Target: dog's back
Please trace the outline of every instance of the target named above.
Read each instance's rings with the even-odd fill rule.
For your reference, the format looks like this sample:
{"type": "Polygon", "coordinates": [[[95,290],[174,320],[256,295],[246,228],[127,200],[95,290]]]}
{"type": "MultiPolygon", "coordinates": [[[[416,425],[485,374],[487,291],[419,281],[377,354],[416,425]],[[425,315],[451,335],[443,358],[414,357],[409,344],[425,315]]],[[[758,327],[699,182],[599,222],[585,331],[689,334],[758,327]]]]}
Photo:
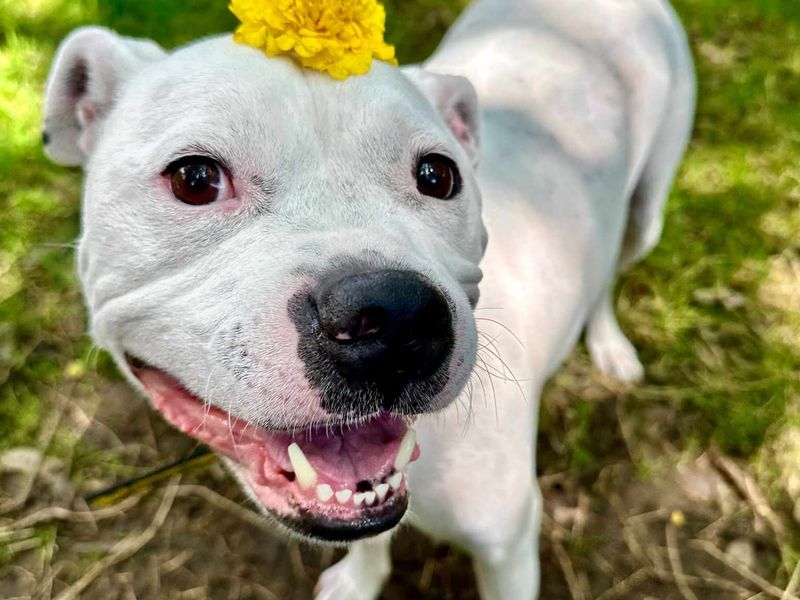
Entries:
{"type": "Polygon", "coordinates": [[[425,66],[434,70],[462,73],[475,84],[488,121],[497,118],[497,112],[520,111],[573,155],[589,171],[599,168],[608,173],[610,148],[621,126],[627,128],[628,156],[625,167],[624,194],[632,203],[620,261],[625,266],[642,257],[660,239],[662,207],[691,131],[695,101],[695,82],[693,62],[684,30],[669,2],[661,0],[479,0],[463,15],[425,66]],[[621,82],[623,97],[614,96],[621,82]]]}
{"type": "MultiPolygon", "coordinates": [[[[604,302],[617,270],[638,260],[652,248],[661,236],[663,207],[692,128],[695,102],[695,75],[685,33],[671,6],[663,0],[479,0],[466,11],[425,66],[434,71],[462,74],[474,82],[483,112],[482,162],[479,171],[490,244],[485,261],[487,277],[496,271],[493,261],[517,272],[517,287],[531,281],[536,288],[517,290],[535,308],[517,324],[524,331],[539,324],[544,313],[553,323],[553,338],[539,333],[534,343],[542,354],[529,358],[550,374],[570,351],[587,319],[604,302]],[[541,292],[542,265],[556,255],[572,257],[572,263],[553,266],[552,278],[575,281],[577,303],[573,304],[559,291],[560,312],[549,310],[556,298],[542,299],[542,314],[536,314],[536,299],[541,292]],[[515,210],[522,201],[528,209],[515,210]]],[[[602,370],[622,379],[641,378],[641,366],[626,341],[627,358],[603,358],[607,336],[589,336],[590,351],[602,370]]],[[[485,299],[490,302],[491,286],[488,280],[483,287],[485,299]]],[[[493,300],[496,305],[509,295],[506,290],[493,300]]]]}
{"type": "Polygon", "coordinates": [[[662,208],[690,134],[694,110],[694,73],[685,35],[669,4],[654,0],[479,0],[466,12],[425,67],[434,71],[464,75],[474,83],[482,108],[481,155],[478,173],[489,240],[482,266],[485,276],[476,315],[483,347],[472,390],[465,398],[469,423],[463,430],[464,406],[451,407],[443,418],[421,418],[417,432],[436,461],[421,460],[412,474],[414,521],[428,532],[472,549],[482,593],[485,598],[532,598],[538,573],[532,569],[542,505],[535,479],[535,431],[541,387],[571,351],[583,328],[587,327],[587,345],[596,365],[606,374],[629,382],[644,375],[635,350],[617,325],[611,296],[618,269],[642,256],[657,241],[661,230],[662,208]]]}

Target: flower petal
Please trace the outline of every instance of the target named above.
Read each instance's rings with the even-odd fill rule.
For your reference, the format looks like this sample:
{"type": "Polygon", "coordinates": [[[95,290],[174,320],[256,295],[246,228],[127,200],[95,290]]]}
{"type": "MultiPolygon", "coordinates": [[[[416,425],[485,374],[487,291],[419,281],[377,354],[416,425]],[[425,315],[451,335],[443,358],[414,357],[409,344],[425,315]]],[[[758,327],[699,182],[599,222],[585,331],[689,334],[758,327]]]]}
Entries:
{"type": "Polygon", "coordinates": [[[375,0],[231,0],[230,9],[241,23],[233,35],[236,42],[260,48],[270,56],[285,54],[294,58],[301,66],[327,73],[336,79],[344,79],[351,75],[363,74],[369,71],[373,58],[397,65],[394,47],[384,42],[385,21],[386,15],[384,7],[375,0]]]}

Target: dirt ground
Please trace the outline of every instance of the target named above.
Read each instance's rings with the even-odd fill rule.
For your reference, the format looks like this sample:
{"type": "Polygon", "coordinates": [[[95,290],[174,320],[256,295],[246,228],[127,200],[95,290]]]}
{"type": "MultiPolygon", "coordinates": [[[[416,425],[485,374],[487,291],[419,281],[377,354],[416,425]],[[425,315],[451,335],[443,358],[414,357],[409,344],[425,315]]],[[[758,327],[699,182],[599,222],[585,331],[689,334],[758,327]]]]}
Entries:
{"type": "MultiPolygon", "coordinates": [[[[131,598],[308,599],[320,571],[342,556],[341,549],[312,547],[289,539],[266,523],[252,508],[219,463],[193,467],[143,493],[90,512],[69,479],[70,472],[103,463],[98,451],[110,460],[107,472],[88,473],[81,493],[118,482],[120,471],[138,475],[192,451],[195,443],[171,428],[123,383],[117,381],[96,394],[78,384],[54,394],[52,432],[67,425],[82,438],[69,457],[43,460],[33,471],[13,470],[6,455],[4,487],[25,504],[15,510],[7,501],[0,522],[0,539],[9,543],[5,565],[0,572],[0,598],[131,598]],[[29,473],[37,473],[31,487],[29,473]]],[[[576,367],[561,376],[587,377],[585,395],[599,404],[591,425],[597,440],[596,468],[578,475],[547,469],[550,456],[558,464],[557,443],[542,435],[539,452],[546,511],[541,535],[543,598],[655,598],[659,599],[798,598],[798,570],[787,591],[770,582],[782,559],[777,541],[792,534],[785,514],[769,505],[750,476],[737,462],[711,450],[692,458],[656,444],[670,420],[669,410],[657,407],[632,419],[626,412],[626,391],[607,386],[576,367]],[[634,464],[646,453],[657,471],[643,476],[634,464]]],[[[470,559],[458,550],[434,542],[407,528],[400,530],[393,548],[394,570],[383,594],[383,599],[477,599],[470,559]]],[[[558,411],[561,398],[557,381],[547,392],[545,411],[558,411]]]]}

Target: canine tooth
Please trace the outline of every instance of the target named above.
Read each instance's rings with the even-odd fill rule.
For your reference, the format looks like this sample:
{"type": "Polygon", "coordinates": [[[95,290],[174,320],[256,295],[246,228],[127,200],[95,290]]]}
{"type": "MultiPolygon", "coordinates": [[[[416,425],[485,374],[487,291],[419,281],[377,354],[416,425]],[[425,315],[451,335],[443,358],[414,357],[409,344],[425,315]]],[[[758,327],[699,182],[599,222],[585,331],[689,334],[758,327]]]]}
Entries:
{"type": "Polygon", "coordinates": [[[376,497],[377,495],[375,491],[369,491],[364,493],[364,499],[367,506],[371,506],[375,503],[376,497]]]}
{"type": "Polygon", "coordinates": [[[389,484],[393,490],[398,490],[402,484],[403,476],[403,472],[399,471],[393,475],[387,480],[389,484]]]}
{"type": "Polygon", "coordinates": [[[301,449],[297,443],[294,442],[288,446],[288,452],[289,458],[296,476],[296,479],[301,489],[308,489],[316,483],[317,474],[301,449]]]}
{"type": "Polygon", "coordinates": [[[332,498],[334,494],[333,490],[329,484],[319,484],[316,489],[316,494],[318,499],[323,502],[328,502],[332,498]]]}
{"type": "Polygon", "coordinates": [[[364,503],[365,497],[365,493],[355,493],[353,496],[353,501],[355,506],[357,507],[364,503]]]}
{"type": "Polygon", "coordinates": [[[377,495],[378,501],[381,502],[383,501],[388,493],[390,485],[386,483],[382,483],[377,485],[376,485],[374,489],[377,495]]]}
{"type": "Polygon", "coordinates": [[[352,490],[348,489],[343,489],[336,492],[335,495],[337,502],[341,504],[346,504],[353,494],[352,490]]]}
{"type": "Polygon", "coordinates": [[[409,428],[402,440],[397,455],[395,459],[394,466],[397,471],[402,471],[408,464],[414,451],[416,444],[416,433],[413,428],[409,428]]]}

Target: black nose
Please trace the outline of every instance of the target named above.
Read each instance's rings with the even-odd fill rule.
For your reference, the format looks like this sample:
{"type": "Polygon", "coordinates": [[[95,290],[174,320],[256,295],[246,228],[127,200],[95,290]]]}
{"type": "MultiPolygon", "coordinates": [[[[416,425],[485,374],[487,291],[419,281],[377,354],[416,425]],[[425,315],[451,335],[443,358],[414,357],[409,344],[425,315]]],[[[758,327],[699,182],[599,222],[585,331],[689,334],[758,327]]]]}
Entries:
{"type": "Polygon", "coordinates": [[[419,275],[404,271],[380,271],[348,275],[323,284],[314,295],[321,331],[319,338],[320,349],[330,357],[343,377],[351,384],[366,384],[383,392],[387,398],[393,396],[410,382],[427,377],[436,371],[451,352],[454,342],[451,313],[448,303],[441,293],[419,275]]]}

